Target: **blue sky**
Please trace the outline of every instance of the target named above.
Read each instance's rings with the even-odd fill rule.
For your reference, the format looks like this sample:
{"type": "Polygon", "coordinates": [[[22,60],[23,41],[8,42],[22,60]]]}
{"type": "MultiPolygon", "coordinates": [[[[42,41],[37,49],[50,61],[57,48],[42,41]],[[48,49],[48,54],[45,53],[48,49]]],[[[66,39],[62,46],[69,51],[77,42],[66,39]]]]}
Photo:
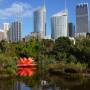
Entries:
{"type": "MultiPolygon", "coordinates": [[[[31,32],[33,32],[34,28],[33,27],[33,13],[34,9],[38,8],[38,7],[42,6],[42,1],[44,0],[0,0],[0,25],[4,22],[11,22],[15,20],[15,17],[17,17],[18,12],[22,12],[18,15],[22,15],[23,19],[22,20],[23,24],[22,22],[22,35],[23,37],[27,35],[31,32]]],[[[51,28],[50,19],[52,15],[63,10],[65,7],[65,5],[64,0],[46,0],[46,5],[47,13],[46,17],[47,16],[46,22],[47,20],[47,35],[50,35],[51,33],[51,28]]],[[[75,8],[78,3],[87,2],[89,5],[89,13],[90,11],[90,0],[65,0],[67,1],[68,15],[68,22],[73,22],[75,24],[76,19],[75,12],[75,8]]],[[[89,16],[90,18],[90,15],[89,16]]]]}

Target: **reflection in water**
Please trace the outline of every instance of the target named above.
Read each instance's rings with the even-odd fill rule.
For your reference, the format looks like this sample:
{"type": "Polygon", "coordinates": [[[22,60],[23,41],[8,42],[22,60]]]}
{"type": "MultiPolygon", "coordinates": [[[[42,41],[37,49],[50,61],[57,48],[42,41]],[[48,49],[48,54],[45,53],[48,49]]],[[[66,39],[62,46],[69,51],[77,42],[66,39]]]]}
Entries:
{"type": "Polygon", "coordinates": [[[17,89],[15,90],[31,90],[30,87],[26,86],[25,84],[21,82],[17,82],[17,89]]]}
{"type": "Polygon", "coordinates": [[[68,81],[65,77],[61,76],[51,76],[48,74],[43,70],[40,71],[40,70],[35,73],[36,72],[36,65],[32,63],[31,58],[28,59],[28,61],[25,57],[23,60],[22,58],[20,64],[18,64],[18,75],[23,76],[31,76],[29,77],[25,77],[13,78],[15,77],[11,78],[12,77],[8,78],[0,78],[0,90],[90,90],[90,80],[89,80],[85,78],[83,78],[77,81],[69,80],[68,81]],[[35,67],[33,67],[34,65],[35,67]],[[27,63],[29,64],[26,64],[27,63]]]}
{"type": "Polygon", "coordinates": [[[33,76],[36,70],[36,68],[18,68],[18,75],[23,76],[33,76]]]}
{"type": "MultiPolygon", "coordinates": [[[[33,74],[36,72],[36,68],[32,66],[32,64],[30,60],[29,63],[26,59],[26,61],[24,60],[22,60],[23,64],[21,62],[18,66],[18,75],[23,76],[29,76],[31,77],[26,77],[12,78],[13,79],[9,78],[0,78],[0,90],[90,90],[90,80],[84,79],[83,79],[76,81],[68,80],[66,79],[62,76],[51,76],[44,71],[44,70],[39,71],[38,70],[36,74],[33,74]],[[25,63],[27,62],[28,63],[28,67],[25,63]]],[[[34,66],[36,66],[35,63],[34,66]]]]}
{"type": "Polygon", "coordinates": [[[80,81],[72,81],[66,80],[62,78],[54,76],[48,77],[47,76],[47,80],[41,80],[39,76],[35,75],[37,76],[29,77],[23,77],[18,79],[14,78],[16,79],[4,78],[0,79],[0,90],[90,90],[90,80],[84,81],[84,83],[83,83],[80,81]]]}

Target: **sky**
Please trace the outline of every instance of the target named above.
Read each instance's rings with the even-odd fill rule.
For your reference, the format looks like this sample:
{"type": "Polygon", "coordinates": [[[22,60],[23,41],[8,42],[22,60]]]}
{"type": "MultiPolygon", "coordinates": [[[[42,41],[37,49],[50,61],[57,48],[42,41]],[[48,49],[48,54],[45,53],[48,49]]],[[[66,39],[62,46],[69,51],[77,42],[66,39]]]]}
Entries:
{"type": "MultiPolygon", "coordinates": [[[[42,6],[43,4],[43,0],[0,0],[0,26],[2,26],[2,23],[10,23],[16,20],[18,15],[19,16],[22,18],[22,37],[26,36],[32,32],[34,31],[33,20],[33,13],[35,9],[42,6]]],[[[51,35],[51,17],[52,15],[61,11],[65,9],[65,0],[45,0],[46,8],[47,12],[46,13],[46,29],[47,35],[51,35]]],[[[80,3],[87,2],[89,5],[89,13],[90,11],[90,0],[66,0],[67,4],[66,2],[66,6],[68,10],[68,22],[71,22],[75,24],[76,22],[76,18],[75,11],[76,5],[80,3]]],[[[90,14],[89,17],[90,19],[90,14]]]]}

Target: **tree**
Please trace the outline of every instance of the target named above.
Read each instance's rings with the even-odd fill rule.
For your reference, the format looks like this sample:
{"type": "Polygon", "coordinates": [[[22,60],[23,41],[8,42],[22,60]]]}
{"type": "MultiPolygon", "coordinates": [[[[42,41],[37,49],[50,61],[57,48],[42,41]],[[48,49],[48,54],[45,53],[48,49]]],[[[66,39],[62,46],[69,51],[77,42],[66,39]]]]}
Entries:
{"type": "Polygon", "coordinates": [[[61,37],[55,40],[54,51],[57,52],[68,52],[70,50],[71,46],[71,40],[70,42],[69,38],[65,37],[61,37]]]}
{"type": "Polygon", "coordinates": [[[68,39],[70,38],[65,37],[61,37],[57,39],[56,38],[53,50],[54,54],[55,55],[57,56],[55,56],[56,60],[61,61],[63,60],[66,61],[69,54],[70,49],[72,45],[72,42],[68,39]]]}
{"type": "Polygon", "coordinates": [[[51,52],[53,50],[54,42],[53,40],[46,39],[42,39],[41,42],[41,51],[45,56],[45,54],[49,54],[49,52],[51,52]]]}
{"type": "Polygon", "coordinates": [[[6,41],[2,40],[0,43],[0,46],[1,52],[5,53],[8,52],[8,51],[10,47],[9,48],[9,43],[6,41]]]}

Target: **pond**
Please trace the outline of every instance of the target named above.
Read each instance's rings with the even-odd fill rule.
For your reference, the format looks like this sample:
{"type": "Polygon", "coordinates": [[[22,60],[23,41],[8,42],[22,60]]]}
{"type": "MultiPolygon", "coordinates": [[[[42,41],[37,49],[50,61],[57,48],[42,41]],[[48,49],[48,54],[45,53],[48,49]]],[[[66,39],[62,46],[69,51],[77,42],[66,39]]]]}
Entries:
{"type": "Polygon", "coordinates": [[[90,90],[90,79],[84,78],[86,77],[81,77],[77,79],[74,79],[70,77],[69,78],[65,76],[62,74],[58,74],[56,75],[55,73],[53,74],[49,72],[47,72],[46,67],[45,68],[43,64],[40,64],[42,65],[38,68],[37,69],[36,64],[34,64],[27,60],[27,59],[23,61],[23,59],[20,61],[23,62],[25,61],[25,63],[22,63],[18,64],[17,72],[19,76],[8,77],[4,77],[0,78],[0,90],[90,90]],[[25,64],[26,63],[28,64],[25,64]]]}
{"type": "Polygon", "coordinates": [[[75,80],[75,81],[72,80],[68,80],[59,76],[46,76],[48,77],[36,75],[35,76],[27,77],[18,77],[8,78],[10,77],[6,78],[0,78],[0,90],[90,90],[90,80],[88,79],[75,80]]]}

